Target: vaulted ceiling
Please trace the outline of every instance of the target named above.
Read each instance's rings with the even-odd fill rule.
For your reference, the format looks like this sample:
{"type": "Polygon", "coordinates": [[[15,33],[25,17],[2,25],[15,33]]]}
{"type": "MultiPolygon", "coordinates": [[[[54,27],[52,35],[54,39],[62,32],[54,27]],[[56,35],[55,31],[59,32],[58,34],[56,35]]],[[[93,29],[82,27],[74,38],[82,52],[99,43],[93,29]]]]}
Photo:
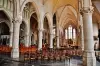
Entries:
{"type": "Polygon", "coordinates": [[[71,5],[74,9],[75,8],[76,11],[78,11],[78,0],[73,0],[75,1],[71,0],[43,0],[45,6],[46,5],[48,8],[48,5],[52,6],[53,12],[54,14],[57,10],[58,9],[63,6],[67,5],[71,5]]]}
{"type": "Polygon", "coordinates": [[[78,0],[73,0],[75,1],[71,0],[43,0],[44,4],[46,8],[46,10],[50,11],[50,7],[52,9],[52,13],[55,14],[55,12],[58,18],[58,21],[56,22],[59,22],[60,27],[64,28],[65,26],[66,28],[66,24],[72,24],[73,24],[77,26],[78,24],[77,19],[78,21],[78,16],[77,18],[78,14],[78,10],[79,12],[78,7],[78,0]],[[69,22],[70,22],[71,23],[69,23],[69,22]]]}
{"type": "Polygon", "coordinates": [[[94,9],[93,16],[93,22],[100,22],[100,0],[92,0],[93,5],[94,9]]]}
{"type": "MultiPolygon", "coordinates": [[[[79,12],[79,0],[73,0],[75,1],[71,0],[42,0],[46,11],[49,12],[49,11],[53,13],[53,14],[57,13],[56,14],[58,18],[58,21],[56,22],[59,22],[59,25],[64,28],[68,25],[71,24],[73,24],[75,26],[73,27],[78,26],[79,12]]],[[[100,22],[100,6],[99,8],[100,4],[100,0],[92,0],[93,5],[94,9],[93,16],[93,22],[100,22]]]]}

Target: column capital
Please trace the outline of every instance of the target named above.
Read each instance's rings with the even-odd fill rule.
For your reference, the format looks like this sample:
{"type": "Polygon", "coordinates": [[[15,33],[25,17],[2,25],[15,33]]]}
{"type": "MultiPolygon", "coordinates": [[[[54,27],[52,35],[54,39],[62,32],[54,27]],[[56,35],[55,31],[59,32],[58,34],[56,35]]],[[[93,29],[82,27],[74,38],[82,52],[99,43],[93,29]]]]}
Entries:
{"type": "Polygon", "coordinates": [[[50,35],[54,35],[53,30],[50,30],[50,35]]]}
{"type": "Polygon", "coordinates": [[[13,18],[12,23],[17,23],[21,24],[22,22],[23,21],[18,19],[14,19],[13,18]]]}
{"type": "Polygon", "coordinates": [[[39,29],[37,30],[42,32],[44,29],[40,28],[37,28],[39,29]]]}
{"type": "Polygon", "coordinates": [[[80,9],[80,14],[83,15],[83,13],[93,13],[94,9],[94,7],[92,6],[90,7],[84,7],[80,9]]]}

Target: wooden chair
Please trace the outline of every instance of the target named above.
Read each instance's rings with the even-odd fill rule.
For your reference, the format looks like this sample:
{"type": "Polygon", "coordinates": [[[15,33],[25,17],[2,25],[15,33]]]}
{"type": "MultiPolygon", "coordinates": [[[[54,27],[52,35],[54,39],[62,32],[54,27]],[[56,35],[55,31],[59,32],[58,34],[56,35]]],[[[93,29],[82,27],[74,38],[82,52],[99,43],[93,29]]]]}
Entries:
{"type": "Polygon", "coordinates": [[[32,53],[30,53],[30,59],[31,61],[35,61],[36,59],[36,54],[32,53]]]}
{"type": "Polygon", "coordinates": [[[27,52],[25,53],[24,54],[24,61],[26,61],[30,59],[29,57],[29,53],[27,52]]]}

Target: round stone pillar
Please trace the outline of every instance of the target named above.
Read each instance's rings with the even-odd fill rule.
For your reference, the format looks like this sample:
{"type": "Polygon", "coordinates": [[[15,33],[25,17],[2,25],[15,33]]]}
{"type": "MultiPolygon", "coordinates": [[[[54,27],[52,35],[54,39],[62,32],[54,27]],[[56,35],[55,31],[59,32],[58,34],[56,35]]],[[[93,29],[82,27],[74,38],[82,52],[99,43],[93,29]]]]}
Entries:
{"type": "Polygon", "coordinates": [[[53,38],[54,34],[52,33],[50,33],[50,49],[53,49],[53,38]]]}
{"type": "MultiPolygon", "coordinates": [[[[60,17],[56,16],[56,24],[57,22],[56,27],[56,40],[57,40],[56,44],[57,48],[60,48],[60,45],[59,40],[60,42],[59,36],[60,38],[59,33],[59,18],[60,17]]],[[[58,13],[58,12],[57,11],[57,13],[58,13]]]]}
{"type": "Polygon", "coordinates": [[[43,29],[38,29],[38,50],[42,50],[42,43],[43,33],[43,29]]]}
{"type": "Polygon", "coordinates": [[[81,13],[80,16],[80,21],[81,25],[80,30],[81,28],[80,32],[81,30],[81,49],[84,50],[84,35],[83,31],[84,33],[83,28],[83,21],[81,13]]]}
{"type": "Polygon", "coordinates": [[[92,15],[93,9],[85,7],[84,7],[82,11],[83,15],[83,22],[84,36],[84,48],[83,61],[83,65],[86,66],[96,66],[96,60],[95,56],[94,45],[93,32],[93,28],[92,19],[92,15]]]}
{"type": "Polygon", "coordinates": [[[8,46],[12,47],[13,37],[13,31],[10,31],[10,45],[8,46]]]}
{"type": "Polygon", "coordinates": [[[59,36],[57,36],[57,48],[60,48],[59,41],[59,36]]]}
{"type": "Polygon", "coordinates": [[[59,41],[59,27],[57,26],[56,30],[57,28],[57,33],[56,31],[57,35],[57,39],[56,37],[57,41],[57,48],[60,48],[59,41]]]}
{"type": "Polygon", "coordinates": [[[29,35],[30,33],[29,38],[29,45],[33,44],[32,43],[32,34],[30,30],[30,32],[29,35]]]}
{"type": "Polygon", "coordinates": [[[12,47],[13,37],[13,23],[11,23],[10,32],[10,42],[9,46],[12,47]]]}
{"type": "Polygon", "coordinates": [[[17,21],[13,21],[13,41],[12,48],[11,57],[14,58],[19,58],[19,31],[21,22],[20,24],[19,20],[15,20],[17,21]]]}
{"type": "Polygon", "coordinates": [[[25,38],[25,46],[28,47],[29,47],[30,43],[29,45],[29,35],[26,35],[25,38]]]}
{"type": "Polygon", "coordinates": [[[41,14],[38,20],[38,50],[42,50],[42,45],[43,33],[43,29],[44,31],[43,26],[43,18],[44,20],[43,16],[45,15],[41,14]]]}

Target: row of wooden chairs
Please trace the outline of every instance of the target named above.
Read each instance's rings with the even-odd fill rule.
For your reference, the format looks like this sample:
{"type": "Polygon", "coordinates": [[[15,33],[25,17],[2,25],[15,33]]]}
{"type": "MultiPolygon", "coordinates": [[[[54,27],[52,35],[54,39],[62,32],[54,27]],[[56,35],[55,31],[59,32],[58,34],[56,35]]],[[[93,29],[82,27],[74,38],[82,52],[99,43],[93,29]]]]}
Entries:
{"type": "Polygon", "coordinates": [[[25,55],[24,53],[24,60],[64,60],[68,57],[64,55],[61,56],[59,55],[48,55],[36,54],[30,54],[30,55],[26,53],[25,55]]]}
{"type": "MultiPolygon", "coordinates": [[[[42,50],[42,52],[30,53],[28,52],[24,54],[24,60],[65,60],[65,59],[73,56],[74,54],[73,55],[72,50],[55,50],[51,51],[47,50],[42,50]]],[[[77,54],[81,52],[82,51],[77,51],[78,53],[77,54]]],[[[79,55],[77,56],[83,56],[81,55],[83,54],[79,55]]]]}
{"type": "MultiPolygon", "coordinates": [[[[20,46],[19,49],[20,53],[23,54],[27,52],[28,52],[32,53],[33,51],[33,53],[37,51],[37,48],[34,46],[27,47],[23,46],[20,46]]],[[[0,45],[0,53],[10,53],[12,49],[13,48],[6,45],[0,45]]]]}
{"type": "Polygon", "coordinates": [[[8,46],[6,46],[0,45],[0,53],[4,53],[2,52],[6,53],[4,52],[8,53],[12,51],[11,50],[12,48],[8,46]]]}

